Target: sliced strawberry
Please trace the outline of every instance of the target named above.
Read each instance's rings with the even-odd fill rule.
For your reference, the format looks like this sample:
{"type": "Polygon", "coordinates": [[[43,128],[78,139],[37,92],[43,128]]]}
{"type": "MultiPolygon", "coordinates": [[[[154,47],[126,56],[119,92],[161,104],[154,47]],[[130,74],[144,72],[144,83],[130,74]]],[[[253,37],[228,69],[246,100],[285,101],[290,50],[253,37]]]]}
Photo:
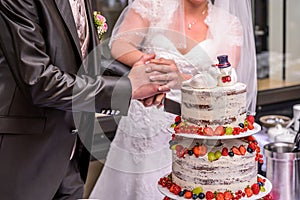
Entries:
{"type": "Polygon", "coordinates": [[[170,192],[173,193],[175,188],[175,184],[172,184],[170,188],[169,189],[170,192]]]}
{"type": "Polygon", "coordinates": [[[246,189],[245,187],[245,192],[247,196],[247,197],[251,197],[253,194],[253,190],[252,192],[251,188],[247,187],[246,189]]]}
{"type": "Polygon", "coordinates": [[[224,195],[222,192],[219,192],[216,196],[216,200],[225,200],[224,195]]]}
{"type": "Polygon", "coordinates": [[[225,192],[224,193],[224,199],[227,200],[232,200],[233,196],[231,192],[227,191],[225,192]]]}
{"type": "Polygon", "coordinates": [[[215,133],[214,132],[212,128],[210,127],[205,127],[203,130],[204,135],[211,136],[215,133]]]}
{"type": "Polygon", "coordinates": [[[251,186],[251,191],[252,189],[253,194],[257,195],[260,191],[260,188],[258,184],[256,183],[251,186]]]}
{"type": "Polygon", "coordinates": [[[231,151],[232,149],[232,152],[236,155],[241,155],[241,152],[239,151],[239,147],[238,149],[235,145],[234,147],[232,147],[231,151]]]}
{"type": "Polygon", "coordinates": [[[239,147],[239,152],[240,150],[241,155],[245,155],[247,151],[246,147],[242,145],[239,147]]]}
{"type": "Polygon", "coordinates": [[[223,126],[220,126],[216,127],[216,128],[214,132],[214,135],[219,136],[221,136],[225,134],[225,128],[223,126]]]}
{"type": "Polygon", "coordinates": [[[228,148],[224,147],[222,150],[221,154],[223,155],[221,156],[228,156],[228,148]]]}

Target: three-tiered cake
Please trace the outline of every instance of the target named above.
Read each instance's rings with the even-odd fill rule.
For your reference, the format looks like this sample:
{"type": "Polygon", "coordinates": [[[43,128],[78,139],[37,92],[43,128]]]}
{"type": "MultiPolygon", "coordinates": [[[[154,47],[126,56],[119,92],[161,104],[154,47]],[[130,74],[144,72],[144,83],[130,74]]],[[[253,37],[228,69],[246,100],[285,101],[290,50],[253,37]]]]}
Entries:
{"type": "Polygon", "coordinates": [[[181,116],[176,117],[175,122],[172,126],[175,132],[172,136],[170,143],[170,147],[173,152],[173,157],[172,170],[171,174],[159,180],[160,187],[166,189],[170,193],[180,198],[189,199],[238,199],[245,198],[260,194],[265,192],[265,185],[266,179],[257,175],[257,171],[258,162],[262,162],[262,157],[259,146],[252,134],[260,130],[259,126],[255,124],[253,116],[246,116],[246,85],[237,81],[235,70],[231,66],[226,55],[218,57],[219,64],[213,65],[209,71],[195,76],[190,80],[184,83],[181,89],[182,93],[181,116]]]}

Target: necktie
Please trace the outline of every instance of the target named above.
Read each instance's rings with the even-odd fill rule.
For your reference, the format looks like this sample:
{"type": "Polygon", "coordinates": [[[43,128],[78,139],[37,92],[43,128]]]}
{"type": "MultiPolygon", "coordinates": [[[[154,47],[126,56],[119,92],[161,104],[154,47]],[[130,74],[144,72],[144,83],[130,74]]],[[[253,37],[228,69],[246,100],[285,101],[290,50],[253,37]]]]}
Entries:
{"type": "Polygon", "coordinates": [[[72,10],[75,22],[78,35],[80,42],[81,48],[83,44],[86,36],[86,16],[84,4],[84,0],[69,0],[72,10]]]}

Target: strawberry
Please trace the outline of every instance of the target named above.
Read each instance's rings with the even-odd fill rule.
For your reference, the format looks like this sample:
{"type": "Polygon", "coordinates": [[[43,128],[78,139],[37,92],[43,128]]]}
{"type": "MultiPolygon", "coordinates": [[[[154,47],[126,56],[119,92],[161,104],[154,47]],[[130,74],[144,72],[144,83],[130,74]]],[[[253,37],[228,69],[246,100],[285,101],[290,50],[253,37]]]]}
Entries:
{"type": "Polygon", "coordinates": [[[173,193],[175,189],[175,184],[172,184],[170,188],[169,189],[170,192],[173,193]]]}
{"type": "Polygon", "coordinates": [[[227,191],[225,192],[224,193],[224,199],[227,200],[232,200],[233,196],[231,192],[227,191]]]}
{"type": "Polygon", "coordinates": [[[258,184],[256,183],[254,183],[251,187],[251,189],[253,193],[253,194],[257,195],[260,191],[260,188],[258,184]]]}
{"type": "Polygon", "coordinates": [[[181,187],[175,184],[174,183],[175,187],[173,193],[176,195],[178,195],[181,190],[181,187]]]}
{"type": "Polygon", "coordinates": [[[257,178],[257,182],[265,183],[264,182],[266,181],[264,179],[258,176],[257,178]]]}
{"type": "Polygon", "coordinates": [[[221,156],[228,156],[228,150],[225,146],[222,150],[221,154],[223,155],[221,156]]]}
{"type": "Polygon", "coordinates": [[[200,152],[199,156],[203,156],[206,155],[207,151],[208,150],[206,145],[205,146],[204,144],[199,146],[200,148],[200,152]]]}
{"type": "Polygon", "coordinates": [[[180,131],[180,127],[179,126],[175,126],[174,129],[175,133],[179,133],[180,131]]]}
{"type": "Polygon", "coordinates": [[[253,130],[254,128],[254,127],[253,123],[248,123],[248,128],[249,130],[253,130]]]}
{"type": "Polygon", "coordinates": [[[252,124],[254,123],[255,119],[253,115],[248,115],[246,118],[246,120],[252,124]]]}
{"type": "Polygon", "coordinates": [[[183,158],[185,154],[185,150],[183,149],[181,150],[176,152],[177,157],[179,158],[183,158]]]}
{"type": "Polygon", "coordinates": [[[212,128],[210,127],[205,127],[203,130],[204,135],[211,136],[215,133],[214,132],[212,128]]]}
{"type": "Polygon", "coordinates": [[[252,143],[249,143],[248,147],[252,149],[253,151],[256,150],[256,145],[255,144],[251,142],[252,143]]]}
{"type": "Polygon", "coordinates": [[[175,121],[176,124],[181,122],[181,116],[176,116],[175,121]]]}
{"type": "Polygon", "coordinates": [[[220,126],[216,127],[216,128],[214,132],[214,135],[219,136],[221,136],[225,134],[225,130],[223,126],[220,126]]]}
{"type": "Polygon", "coordinates": [[[253,194],[253,190],[252,192],[251,188],[247,187],[246,189],[245,187],[245,192],[247,196],[247,197],[251,197],[253,194]]]}
{"type": "Polygon", "coordinates": [[[187,199],[191,199],[193,194],[191,191],[186,191],[184,195],[185,198],[187,199]]]}
{"type": "Polygon", "coordinates": [[[183,146],[178,144],[178,146],[177,144],[175,148],[177,152],[181,151],[183,148],[183,146]]]}
{"type": "Polygon", "coordinates": [[[195,146],[193,149],[193,154],[194,152],[195,157],[199,157],[200,155],[200,147],[199,146],[195,146]]]}
{"type": "Polygon", "coordinates": [[[248,150],[244,147],[246,146],[241,145],[239,148],[239,150],[241,154],[241,155],[245,155],[247,151],[248,150]]]}
{"type": "Polygon", "coordinates": [[[241,153],[239,149],[239,147],[238,149],[235,145],[234,147],[232,147],[231,151],[236,155],[241,155],[241,153]]]}
{"type": "Polygon", "coordinates": [[[215,197],[213,192],[209,191],[207,191],[205,195],[207,200],[213,200],[214,198],[215,197]]]}
{"type": "Polygon", "coordinates": [[[222,192],[219,192],[216,196],[216,200],[225,200],[224,195],[222,192]]]}
{"type": "Polygon", "coordinates": [[[256,140],[254,136],[250,135],[252,136],[248,136],[247,139],[249,141],[255,141],[256,140]]]}
{"type": "Polygon", "coordinates": [[[165,196],[163,200],[171,200],[169,197],[165,196]]]}
{"type": "Polygon", "coordinates": [[[272,198],[271,194],[269,194],[265,196],[264,195],[263,200],[273,200],[273,196],[272,198]]]}

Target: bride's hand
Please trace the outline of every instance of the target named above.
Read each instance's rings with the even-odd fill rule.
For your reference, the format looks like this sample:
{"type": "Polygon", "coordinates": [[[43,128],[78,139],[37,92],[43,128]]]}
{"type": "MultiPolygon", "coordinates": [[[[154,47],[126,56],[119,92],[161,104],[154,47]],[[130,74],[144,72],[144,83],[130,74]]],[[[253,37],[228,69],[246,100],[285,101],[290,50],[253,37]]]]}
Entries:
{"type": "Polygon", "coordinates": [[[164,73],[162,74],[150,76],[151,81],[158,81],[164,83],[159,89],[166,90],[167,88],[172,89],[180,89],[183,81],[187,80],[189,77],[181,73],[180,72],[174,60],[160,58],[158,59],[152,59],[149,66],[151,66],[152,71],[159,71],[164,73]]]}
{"type": "Polygon", "coordinates": [[[141,101],[145,107],[153,106],[157,106],[157,108],[159,108],[163,105],[163,101],[166,95],[165,93],[160,93],[162,94],[158,94],[148,98],[141,100],[141,101]]]}

